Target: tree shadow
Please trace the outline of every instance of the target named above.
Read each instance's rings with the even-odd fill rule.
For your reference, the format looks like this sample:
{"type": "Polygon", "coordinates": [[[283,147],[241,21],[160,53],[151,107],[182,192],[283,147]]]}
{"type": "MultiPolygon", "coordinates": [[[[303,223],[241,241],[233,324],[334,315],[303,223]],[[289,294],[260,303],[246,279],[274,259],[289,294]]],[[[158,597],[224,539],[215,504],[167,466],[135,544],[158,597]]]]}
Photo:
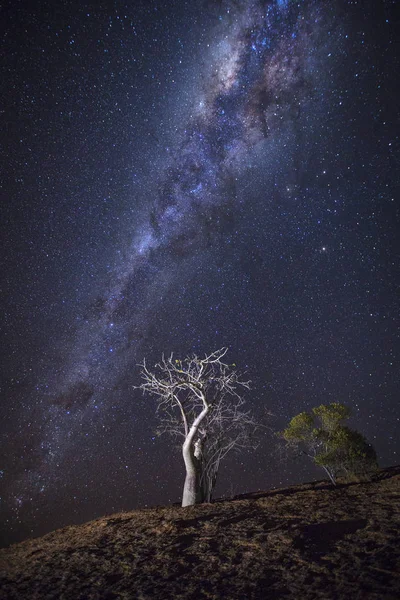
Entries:
{"type": "Polygon", "coordinates": [[[279,495],[288,496],[316,490],[331,490],[329,491],[339,490],[359,485],[366,485],[395,477],[400,474],[400,465],[386,468],[371,474],[369,480],[361,481],[338,482],[335,487],[331,482],[325,480],[321,480],[297,485],[286,488],[280,488],[268,491],[259,491],[236,495],[230,498],[221,498],[212,502],[217,503],[228,501],[259,499],[279,495]]]}
{"type": "Polygon", "coordinates": [[[333,521],[308,525],[301,527],[299,536],[294,542],[294,547],[298,549],[312,560],[317,560],[322,556],[326,554],[334,547],[337,542],[346,536],[366,527],[367,523],[367,519],[352,519],[354,520],[333,521]]]}

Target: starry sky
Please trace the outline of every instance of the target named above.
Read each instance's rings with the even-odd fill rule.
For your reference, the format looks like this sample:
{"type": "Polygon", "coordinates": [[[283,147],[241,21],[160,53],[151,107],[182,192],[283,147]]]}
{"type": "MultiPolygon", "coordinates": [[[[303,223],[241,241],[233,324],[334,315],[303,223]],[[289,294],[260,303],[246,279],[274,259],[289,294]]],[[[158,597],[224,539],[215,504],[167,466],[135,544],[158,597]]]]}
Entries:
{"type": "Polygon", "coordinates": [[[20,1],[1,4],[2,92],[1,111],[2,367],[0,474],[3,545],[113,512],[180,501],[184,474],[179,449],[156,435],[155,402],[133,387],[140,383],[139,361],[153,365],[164,352],[205,354],[227,345],[230,357],[253,383],[245,405],[268,428],[262,432],[258,449],[229,457],[222,466],[216,495],[232,495],[324,477],[311,464],[285,456],[273,436],[298,412],[336,400],[352,408],[352,423],[375,445],[381,466],[399,464],[399,199],[398,53],[398,2],[387,0],[261,0],[201,1],[170,0],[20,1]]]}

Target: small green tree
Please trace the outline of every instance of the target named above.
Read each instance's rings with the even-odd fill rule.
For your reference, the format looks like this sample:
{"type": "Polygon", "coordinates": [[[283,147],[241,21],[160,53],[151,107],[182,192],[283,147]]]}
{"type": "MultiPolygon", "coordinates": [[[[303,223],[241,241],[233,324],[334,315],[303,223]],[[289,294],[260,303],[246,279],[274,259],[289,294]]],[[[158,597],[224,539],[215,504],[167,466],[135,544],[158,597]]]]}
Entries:
{"type": "Polygon", "coordinates": [[[280,434],[290,447],[294,447],[313,460],[315,464],[323,468],[335,486],[338,474],[343,474],[349,478],[359,475],[365,475],[377,468],[377,459],[375,451],[362,434],[342,424],[350,417],[350,410],[345,406],[339,403],[332,403],[313,408],[311,413],[303,412],[292,418],[287,428],[280,434]]]}

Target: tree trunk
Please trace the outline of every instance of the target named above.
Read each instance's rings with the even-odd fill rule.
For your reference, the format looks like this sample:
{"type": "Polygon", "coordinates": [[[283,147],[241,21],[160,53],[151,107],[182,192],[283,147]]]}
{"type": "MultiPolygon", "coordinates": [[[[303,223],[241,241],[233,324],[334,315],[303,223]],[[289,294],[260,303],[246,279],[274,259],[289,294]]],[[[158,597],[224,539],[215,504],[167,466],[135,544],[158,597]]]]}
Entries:
{"type": "Polygon", "coordinates": [[[323,466],[324,471],[325,470],[329,477],[333,485],[336,486],[336,480],[333,474],[330,469],[325,466],[323,466]]]}
{"type": "Polygon", "coordinates": [[[186,470],[186,474],[183,492],[182,503],[182,507],[190,506],[202,502],[202,497],[200,486],[200,461],[195,457],[194,440],[200,424],[207,414],[209,410],[208,405],[204,408],[195,420],[188,434],[182,447],[182,452],[186,470]]]}
{"type": "Polygon", "coordinates": [[[184,484],[182,500],[182,507],[190,506],[199,503],[198,492],[198,475],[195,470],[188,472],[187,470],[184,484]]]}
{"type": "Polygon", "coordinates": [[[212,499],[212,495],[215,487],[217,476],[217,469],[212,466],[206,472],[202,473],[202,483],[201,487],[202,489],[203,503],[210,503],[212,499]]]}

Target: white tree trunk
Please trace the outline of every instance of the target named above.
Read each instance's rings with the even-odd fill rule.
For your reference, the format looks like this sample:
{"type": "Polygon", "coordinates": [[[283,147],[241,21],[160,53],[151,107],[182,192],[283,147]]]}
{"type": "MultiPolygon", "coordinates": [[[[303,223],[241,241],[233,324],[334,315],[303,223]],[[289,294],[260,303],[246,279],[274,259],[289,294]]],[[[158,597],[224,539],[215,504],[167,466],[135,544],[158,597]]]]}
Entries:
{"type": "Polygon", "coordinates": [[[199,503],[198,496],[198,474],[195,472],[186,473],[186,474],[182,498],[182,507],[191,506],[199,503]]]}
{"type": "Polygon", "coordinates": [[[331,469],[325,466],[323,466],[324,471],[325,470],[329,477],[333,485],[336,486],[336,479],[333,472],[332,473],[331,469]]]}
{"type": "Polygon", "coordinates": [[[209,410],[208,404],[201,412],[195,420],[188,434],[182,447],[182,451],[186,472],[182,501],[182,507],[190,506],[201,502],[200,477],[199,469],[200,461],[195,457],[194,443],[194,439],[200,424],[207,414],[209,410]]]}
{"type": "Polygon", "coordinates": [[[182,502],[182,507],[194,505],[198,502],[198,482],[199,476],[196,457],[194,455],[191,441],[187,439],[183,445],[182,451],[186,470],[186,473],[183,491],[182,502]]]}

